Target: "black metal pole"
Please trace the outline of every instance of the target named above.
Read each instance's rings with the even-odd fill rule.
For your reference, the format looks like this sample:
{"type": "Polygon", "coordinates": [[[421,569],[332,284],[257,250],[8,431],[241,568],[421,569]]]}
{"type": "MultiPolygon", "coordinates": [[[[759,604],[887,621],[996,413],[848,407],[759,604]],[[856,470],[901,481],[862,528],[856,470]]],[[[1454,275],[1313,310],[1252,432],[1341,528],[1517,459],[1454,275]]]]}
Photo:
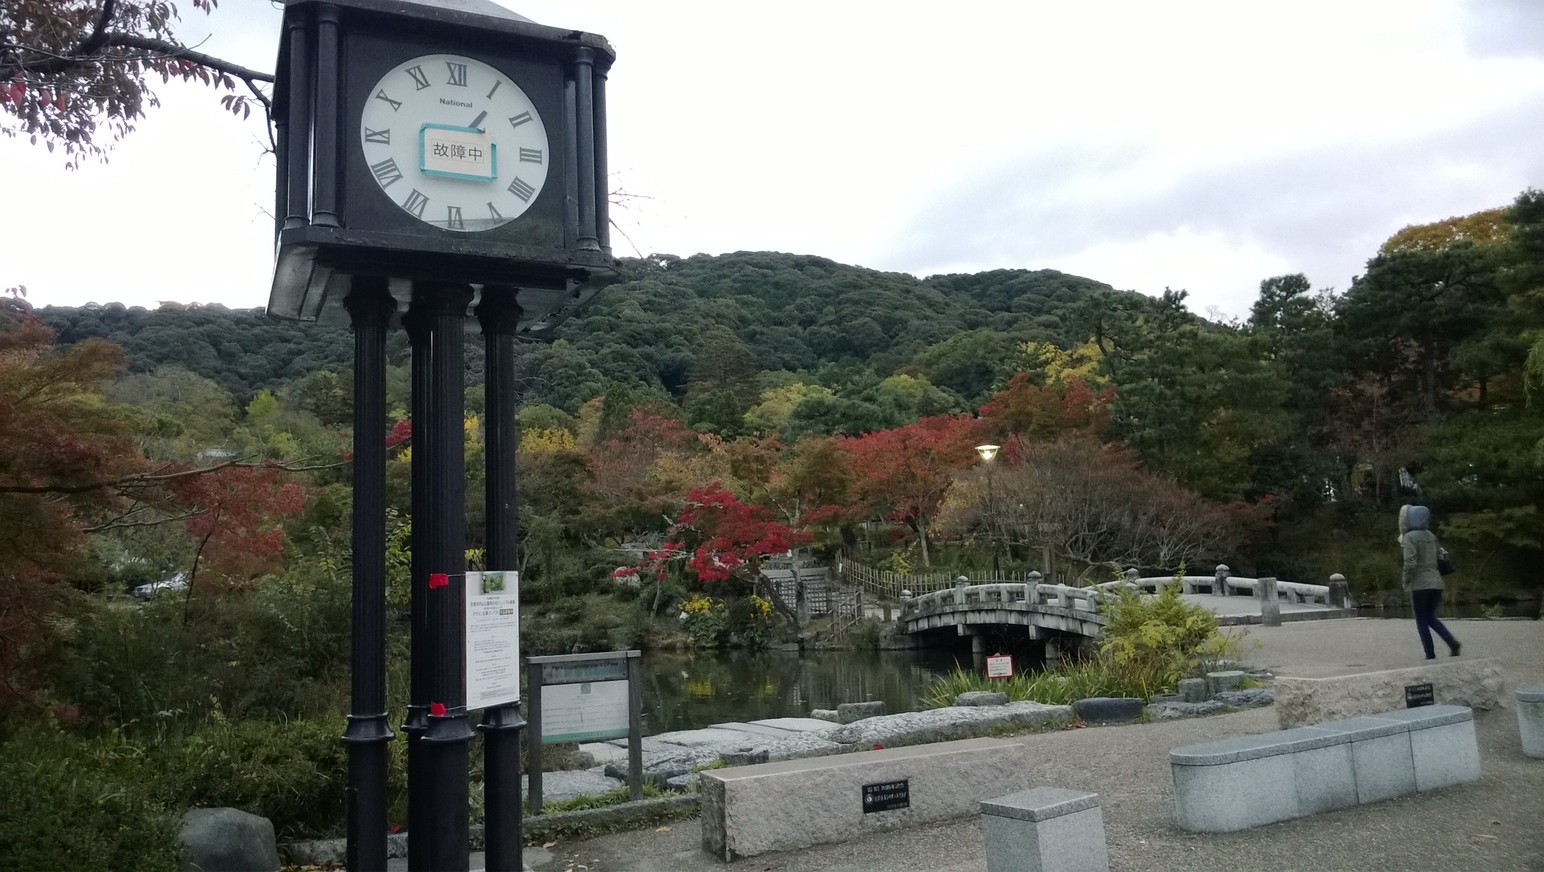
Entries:
{"type": "Polygon", "coordinates": [[[307,226],[310,216],[311,153],[310,146],[313,132],[310,117],[314,67],[308,40],[307,22],[302,9],[287,20],[290,50],[289,88],[287,113],[289,134],[297,140],[284,149],[287,166],[285,177],[289,189],[283,196],[285,211],[278,218],[281,230],[307,226]]]}
{"type": "Polygon", "coordinates": [[[339,129],[340,125],[339,98],[341,91],[340,11],[337,6],[327,4],[317,7],[317,42],[315,123],[313,133],[314,168],[312,197],[311,220],[314,225],[339,227],[337,189],[339,176],[339,129]]]}
{"type": "Polygon", "coordinates": [[[414,467],[423,464],[428,492],[427,517],[415,516],[413,534],[415,557],[421,549],[427,560],[428,577],[413,582],[425,584],[425,629],[429,635],[425,646],[414,645],[415,657],[421,650],[426,656],[428,725],[421,741],[425,782],[415,786],[432,797],[423,809],[427,819],[414,823],[414,837],[430,836],[425,867],[410,872],[465,872],[469,865],[468,745],[474,734],[467,721],[465,677],[465,583],[464,320],[473,292],[467,285],[422,282],[414,286],[413,309],[422,308],[427,326],[430,382],[425,427],[415,421],[414,467]]]}
{"type": "MultiPolygon", "coordinates": [[[[486,488],[487,568],[491,570],[514,570],[518,568],[518,512],[516,458],[519,435],[516,413],[519,395],[515,379],[515,339],[520,313],[516,288],[486,287],[477,311],[484,337],[486,360],[486,488]]],[[[523,862],[520,763],[520,735],[525,725],[517,703],[486,708],[479,729],[484,733],[486,872],[522,872],[523,862]]]]}
{"type": "Polygon", "coordinates": [[[410,574],[410,635],[411,641],[409,703],[402,730],[407,740],[408,772],[408,850],[410,871],[418,872],[429,869],[427,858],[431,840],[427,831],[431,796],[426,786],[429,781],[421,739],[427,731],[429,684],[427,670],[431,656],[426,620],[427,581],[432,563],[427,548],[420,550],[420,522],[426,523],[429,515],[428,500],[427,465],[418,459],[424,441],[420,436],[430,417],[428,406],[432,388],[430,378],[431,345],[427,312],[416,305],[405,314],[404,323],[411,347],[411,412],[412,435],[411,494],[412,548],[410,574]]]}
{"type": "Polygon", "coordinates": [[[352,319],[355,341],[353,399],[352,620],[351,712],[343,739],[349,750],[349,783],[347,789],[347,868],[359,872],[384,872],[387,865],[387,744],[393,737],[386,714],[385,529],[385,484],[386,474],[385,429],[386,334],[395,306],[384,279],[358,278],[345,303],[352,319]]]}

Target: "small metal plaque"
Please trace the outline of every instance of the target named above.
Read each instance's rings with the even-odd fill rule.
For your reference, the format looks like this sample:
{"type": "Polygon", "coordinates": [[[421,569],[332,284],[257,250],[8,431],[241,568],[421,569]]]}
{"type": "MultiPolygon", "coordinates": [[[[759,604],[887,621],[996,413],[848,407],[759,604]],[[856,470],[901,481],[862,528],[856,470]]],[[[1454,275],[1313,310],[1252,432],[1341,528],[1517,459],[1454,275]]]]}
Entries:
{"type": "Polygon", "coordinates": [[[1434,688],[1432,683],[1424,683],[1422,684],[1410,685],[1405,687],[1405,695],[1407,708],[1412,708],[1433,705],[1435,701],[1434,696],[1434,688]]]}
{"type": "Polygon", "coordinates": [[[868,813],[909,808],[909,778],[896,781],[862,785],[862,813],[868,813]]]}

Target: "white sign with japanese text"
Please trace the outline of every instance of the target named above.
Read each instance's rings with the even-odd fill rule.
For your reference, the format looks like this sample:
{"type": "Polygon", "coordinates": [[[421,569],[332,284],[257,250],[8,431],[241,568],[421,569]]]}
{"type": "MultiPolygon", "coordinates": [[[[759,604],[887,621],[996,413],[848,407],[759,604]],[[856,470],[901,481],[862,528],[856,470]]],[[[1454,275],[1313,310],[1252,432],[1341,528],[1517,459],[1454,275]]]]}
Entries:
{"type": "Polygon", "coordinates": [[[519,650],[518,573],[513,571],[467,572],[466,581],[465,641],[466,665],[466,704],[469,711],[519,702],[520,661],[519,650]]]}

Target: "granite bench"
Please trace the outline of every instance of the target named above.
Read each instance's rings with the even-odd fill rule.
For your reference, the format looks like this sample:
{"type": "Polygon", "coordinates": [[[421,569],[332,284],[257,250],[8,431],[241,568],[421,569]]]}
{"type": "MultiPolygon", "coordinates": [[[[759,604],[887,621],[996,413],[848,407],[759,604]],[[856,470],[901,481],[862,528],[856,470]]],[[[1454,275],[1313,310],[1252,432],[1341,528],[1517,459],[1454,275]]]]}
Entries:
{"type": "Polygon", "coordinates": [[[1480,763],[1472,710],[1462,706],[1432,705],[1181,747],[1170,752],[1178,826],[1191,832],[1229,832],[1472,781],[1480,778],[1480,763]]]}
{"type": "Polygon", "coordinates": [[[981,800],[1030,788],[1031,753],[1023,744],[999,739],[981,738],[833,755],[703,771],[701,775],[702,843],[704,850],[725,861],[822,844],[841,842],[864,835],[977,814],[981,800]]]}

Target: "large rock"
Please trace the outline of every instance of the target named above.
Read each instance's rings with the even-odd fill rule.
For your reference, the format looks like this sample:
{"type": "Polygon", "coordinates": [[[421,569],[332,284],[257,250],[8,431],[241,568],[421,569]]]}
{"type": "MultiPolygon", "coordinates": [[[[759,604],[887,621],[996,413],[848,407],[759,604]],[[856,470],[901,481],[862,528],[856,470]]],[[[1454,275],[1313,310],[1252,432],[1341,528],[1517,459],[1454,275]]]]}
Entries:
{"type": "Polygon", "coordinates": [[[1435,704],[1462,706],[1476,710],[1492,710],[1500,707],[1504,682],[1499,663],[1492,659],[1472,659],[1443,658],[1426,665],[1403,669],[1361,673],[1325,678],[1295,678],[1278,676],[1273,683],[1278,720],[1282,729],[1406,708],[1405,689],[1410,686],[1431,683],[1435,704]]]}
{"type": "Polygon", "coordinates": [[[273,825],[268,819],[233,808],[190,809],[183,817],[180,837],[184,851],[184,872],[279,872],[280,862],[273,825]]]}
{"type": "Polygon", "coordinates": [[[1009,701],[1006,693],[990,691],[969,691],[960,694],[955,698],[954,706],[997,706],[1006,705],[1009,701]]]}
{"type": "Polygon", "coordinates": [[[887,711],[884,701],[867,701],[863,702],[839,704],[837,708],[838,721],[842,724],[850,724],[863,719],[885,715],[887,711]]]}
{"type": "Polygon", "coordinates": [[[966,707],[955,706],[869,718],[839,728],[827,735],[831,741],[849,745],[882,745],[887,746],[946,741],[978,736],[990,729],[1002,726],[1032,726],[1071,719],[1071,707],[1029,702],[1015,702],[1004,706],[966,707]]]}
{"type": "MultiPolygon", "coordinates": [[[[543,803],[555,803],[583,796],[600,796],[625,785],[625,780],[588,770],[558,770],[543,773],[541,777],[543,803]]],[[[529,775],[524,773],[521,777],[523,795],[529,795],[529,775]]]]}
{"type": "Polygon", "coordinates": [[[1086,722],[1097,724],[1130,722],[1137,720],[1141,717],[1144,706],[1143,700],[1137,698],[1115,697],[1091,697],[1075,701],[1072,706],[1074,712],[1086,722]]]}

